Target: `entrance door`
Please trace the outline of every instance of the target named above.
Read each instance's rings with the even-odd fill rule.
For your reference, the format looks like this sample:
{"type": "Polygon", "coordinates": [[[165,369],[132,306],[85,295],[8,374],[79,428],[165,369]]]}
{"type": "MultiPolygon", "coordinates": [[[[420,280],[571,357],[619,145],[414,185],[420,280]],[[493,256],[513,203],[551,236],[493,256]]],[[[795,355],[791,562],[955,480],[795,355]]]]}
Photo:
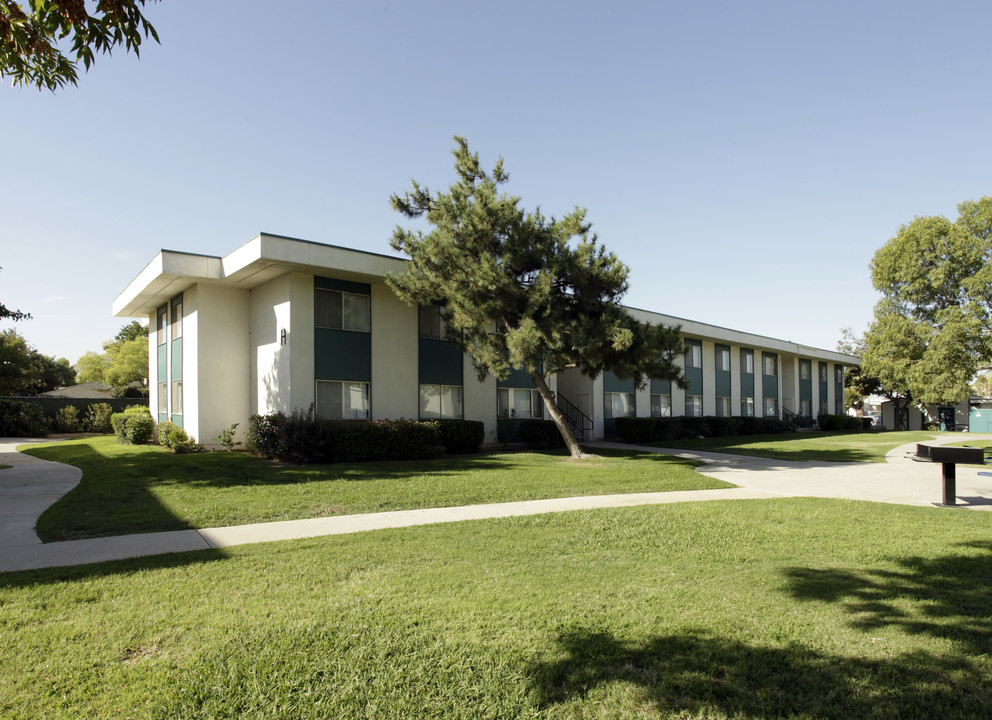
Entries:
{"type": "Polygon", "coordinates": [[[940,420],[941,430],[950,431],[956,431],[955,411],[953,407],[946,406],[938,408],[938,415],[940,420]]]}

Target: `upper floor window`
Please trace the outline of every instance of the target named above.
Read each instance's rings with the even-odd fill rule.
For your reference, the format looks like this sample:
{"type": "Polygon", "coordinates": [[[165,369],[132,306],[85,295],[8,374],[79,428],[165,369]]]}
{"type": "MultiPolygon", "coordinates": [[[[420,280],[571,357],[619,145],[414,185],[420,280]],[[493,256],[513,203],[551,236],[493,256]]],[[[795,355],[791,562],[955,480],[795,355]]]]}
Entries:
{"type": "Polygon", "coordinates": [[[424,338],[443,340],[447,340],[451,338],[451,330],[445,324],[441,311],[441,307],[437,305],[428,305],[419,307],[419,337],[424,338]]]}
{"type": "Polygon", "coordinates": [[[182,307],[183,305],[182,294],[171,301],[171,336],[173,340],[182,337],[182,307]]]}
{"type": "Polygon", "coordinates": [[[318,288],[315,292],[315,326],[319,328],[370,332],[370,295],[318,288]]]}
{"type": "Polygon", "coordinates": [[[754,374],[754,351],[742,349],[741,352],[741,374],[754,374]]]}
{"type": "Polygon", "coordinates": [[[167,315],[167,311],[166,306],[162,306],[157,312],[156,333],[157,331],[157,344],[160,345],[166,343],[167,315]]]}
{"type": "Polygon", "coordinates": [[[716,348],[716,371],[730,371],[730,347],[718,346],[716,348]]]}
{"type": "Polygon", "coordinates": [[[685,355],[686,360],[685,363],[687,368],[701,368],[702,364],[701,345],[697,344],[691,344],[687,343],[685,355]]]}
{"type": "Polygon", "coordinates": [[[839,386],[843,385],[844,380],[843,373],[843,367],[838,365],[839,366],[835,366],[835,383],[839,386]]]}
{"type": "Polygon", "coordinates": [[[777,356],[773,354],[763,354],[763,374],[769,376],[777,376],[777,356]]]}
{"type": "Polygon", "coordinates": [[[811,361],[800,361],[800,379],[806,381],[811,380],[811,361]]]}

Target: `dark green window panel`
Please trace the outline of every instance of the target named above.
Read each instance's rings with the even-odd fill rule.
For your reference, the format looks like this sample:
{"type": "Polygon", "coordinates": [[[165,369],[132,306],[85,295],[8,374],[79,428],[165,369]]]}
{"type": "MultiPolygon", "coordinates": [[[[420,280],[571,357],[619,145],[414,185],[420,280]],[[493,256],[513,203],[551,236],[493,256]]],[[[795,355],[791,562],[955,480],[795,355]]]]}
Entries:
{"type": "Polygon", "coordinates": [[[457,345],[442,340],[420,339],[419,344],[418,356],[419,370],[419,383],[434,385],[454,385],[461,386],[463,382],[463,353],[457,345]]]}
{"type": "Polygon", "coordinates": [[[511,369],[509,374],[506,379],[498,380],[497,386],[503,388],[535,388],[535,385],[528,372],[524,369],[511,369]]]}
{"type": "Polygon", "coordinates": [[[162,344],[157,346],[157,374],[156,378],[159,383],[168,380],[167,349],[167,344],[162,344]]]}
{"type": "Polygon", "coordinates": [[[171,417],[171,422],[181,428],[183,427],[183,416],[180,414],[173,414],[171,417]]]}
{"type": "Polygon", "coordinates": [[[369,295],[371,294],[371,285],[332,278],[314,276],[314,288],[319,288],[369,295]]]}
{"type": "Polygon", "coordinates": [[[651,394],[671,394],[672,382],[668,380],[662,380],[651,378],[650,389],[651,394]]]}
{"type": "Polygon", "coordinates": [[[345,380],[371,382],[371,334],[365,333],[315,328],[315,378],[319,380],[345,380]]]}
{"type": "Polygon", "coordinates": [[[754,391],[755,383],[753,374],[746,375],[742,375],[740,380],[741,386],[741,393],[742,397],[754,397],[754,391]]]}
{"type": "Polygon", "coordinates": [[[172,347],[171,380],[183,380],[182,370],[183,350],[183,340],[181,337],[172,341],[172,347]]]}
{"type": "Polygon", "coordinates": [[[629,379],[620,379],[613,373],[609,371],[604,371],[603,377],[604,392],[612,392],[631,393],[635,392],[635,382],[633,378],[629,379]]]}

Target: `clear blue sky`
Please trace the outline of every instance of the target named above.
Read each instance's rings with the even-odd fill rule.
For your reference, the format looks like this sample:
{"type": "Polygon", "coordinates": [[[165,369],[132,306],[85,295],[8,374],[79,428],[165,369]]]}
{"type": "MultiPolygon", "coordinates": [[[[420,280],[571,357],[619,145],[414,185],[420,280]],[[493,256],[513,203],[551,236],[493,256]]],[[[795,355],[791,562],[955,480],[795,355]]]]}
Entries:
{"type": "Polygon", "coordinates": [[[0,194],[0,302],[35,315],[15,327],[41,352],[74,360],[113,336],[127,320],[111,316],[111,303],[160,248],[224,255],[262,231],[383,253],[399,216],[389,209],[389,194],[406,190],[412,177],[436,189],[452,183],[451,136],[464,134],[488,167],[501,154],[512,177],[507,190],[554,216],[585,206],[601,240],[632,268],[626,305],[832,349],[842,327],[866,328],[876,299],[867,270],[874,251],[915,215],[956,216],[956,203],[992,193],[992,99],[988,42],[992,3],[895,1],[647,2],[270,2],[219,0],[195,3],[166,0],[146,9],[163,42],[143,46],[140,60],[121,51],[99,58],[77,87],[55,92],[0,86],[3,185],[0,194]]]}

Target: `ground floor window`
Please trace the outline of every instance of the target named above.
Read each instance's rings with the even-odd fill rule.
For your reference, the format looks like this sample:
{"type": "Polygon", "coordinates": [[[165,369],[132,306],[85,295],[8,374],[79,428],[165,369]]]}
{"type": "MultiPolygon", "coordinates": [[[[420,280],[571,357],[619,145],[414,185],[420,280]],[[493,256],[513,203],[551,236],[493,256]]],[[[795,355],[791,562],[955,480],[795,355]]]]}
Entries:
{"type": "Polygon", "coordinates": [[[369,383],[362,382],[317,380],[316,393],[316,413],[318,417],[329,419],[369,419],[369,383]]]}
{"type": "Polygon", "coordinates": [[[168,412],[168,382],[159,382],[157,385],[157,412],[161,415],[166,415],[168,412]]]}
{"type": "Polygon", "coordinates": [[[183,404],[182,381],[173,381],[171,384],[171,411],[173,415],[182,415],[183,411],[183,404]]]}
{"type": "Polygon", "coordinates": [[[766,417],[778,417],[778,398],[764,398],[764,413],[766,417]]]}
{"type": "Polygon", "coordinates": [[[533,418],[542,419],[544,415],[544,403],[537,389],[515,388],[498,388],[498,416],[504,418],[533,418]]]}
{"type": "Polygon", "coordinates": [[[672,415],[671,402],[671,394],[651,394],[651,417],[668,417],[672,415]]]}
{"type": "Polygon", "coordinates": [[[449,385],[433,385],[421,384],[420,389],[420,419],[462,419],[462,387],[449,385]]]}
{"type": "Polygon", "coordinates": [[[701,417],[703,413],[702,397],[699,395],[687,395],[685,399],[685,415],[691,417],[701,417]]]}
{"type": "Polygon", "coordinates": [[[613,392],[608,392],[604,394],[604,413],[606,418],[627,417],[631,417],[635,416],[635,397],[634,393],[613,392]]]}
{"type": "Polygon", "coordinates": [[[731,398],[726,396],[721,396],[716,398],[716,417],[731,417],[731,398]]]}
{"type": "Polygon", "coordinates": [[[754,417],[754,397],[741,397],[741,416],[746,417],[754,417]]]}
{"type": "Polygon", "coordinates": [[[812,415],[811,400],[800,400],[800,415],[803,417],[811,417],[812,415]]]}

